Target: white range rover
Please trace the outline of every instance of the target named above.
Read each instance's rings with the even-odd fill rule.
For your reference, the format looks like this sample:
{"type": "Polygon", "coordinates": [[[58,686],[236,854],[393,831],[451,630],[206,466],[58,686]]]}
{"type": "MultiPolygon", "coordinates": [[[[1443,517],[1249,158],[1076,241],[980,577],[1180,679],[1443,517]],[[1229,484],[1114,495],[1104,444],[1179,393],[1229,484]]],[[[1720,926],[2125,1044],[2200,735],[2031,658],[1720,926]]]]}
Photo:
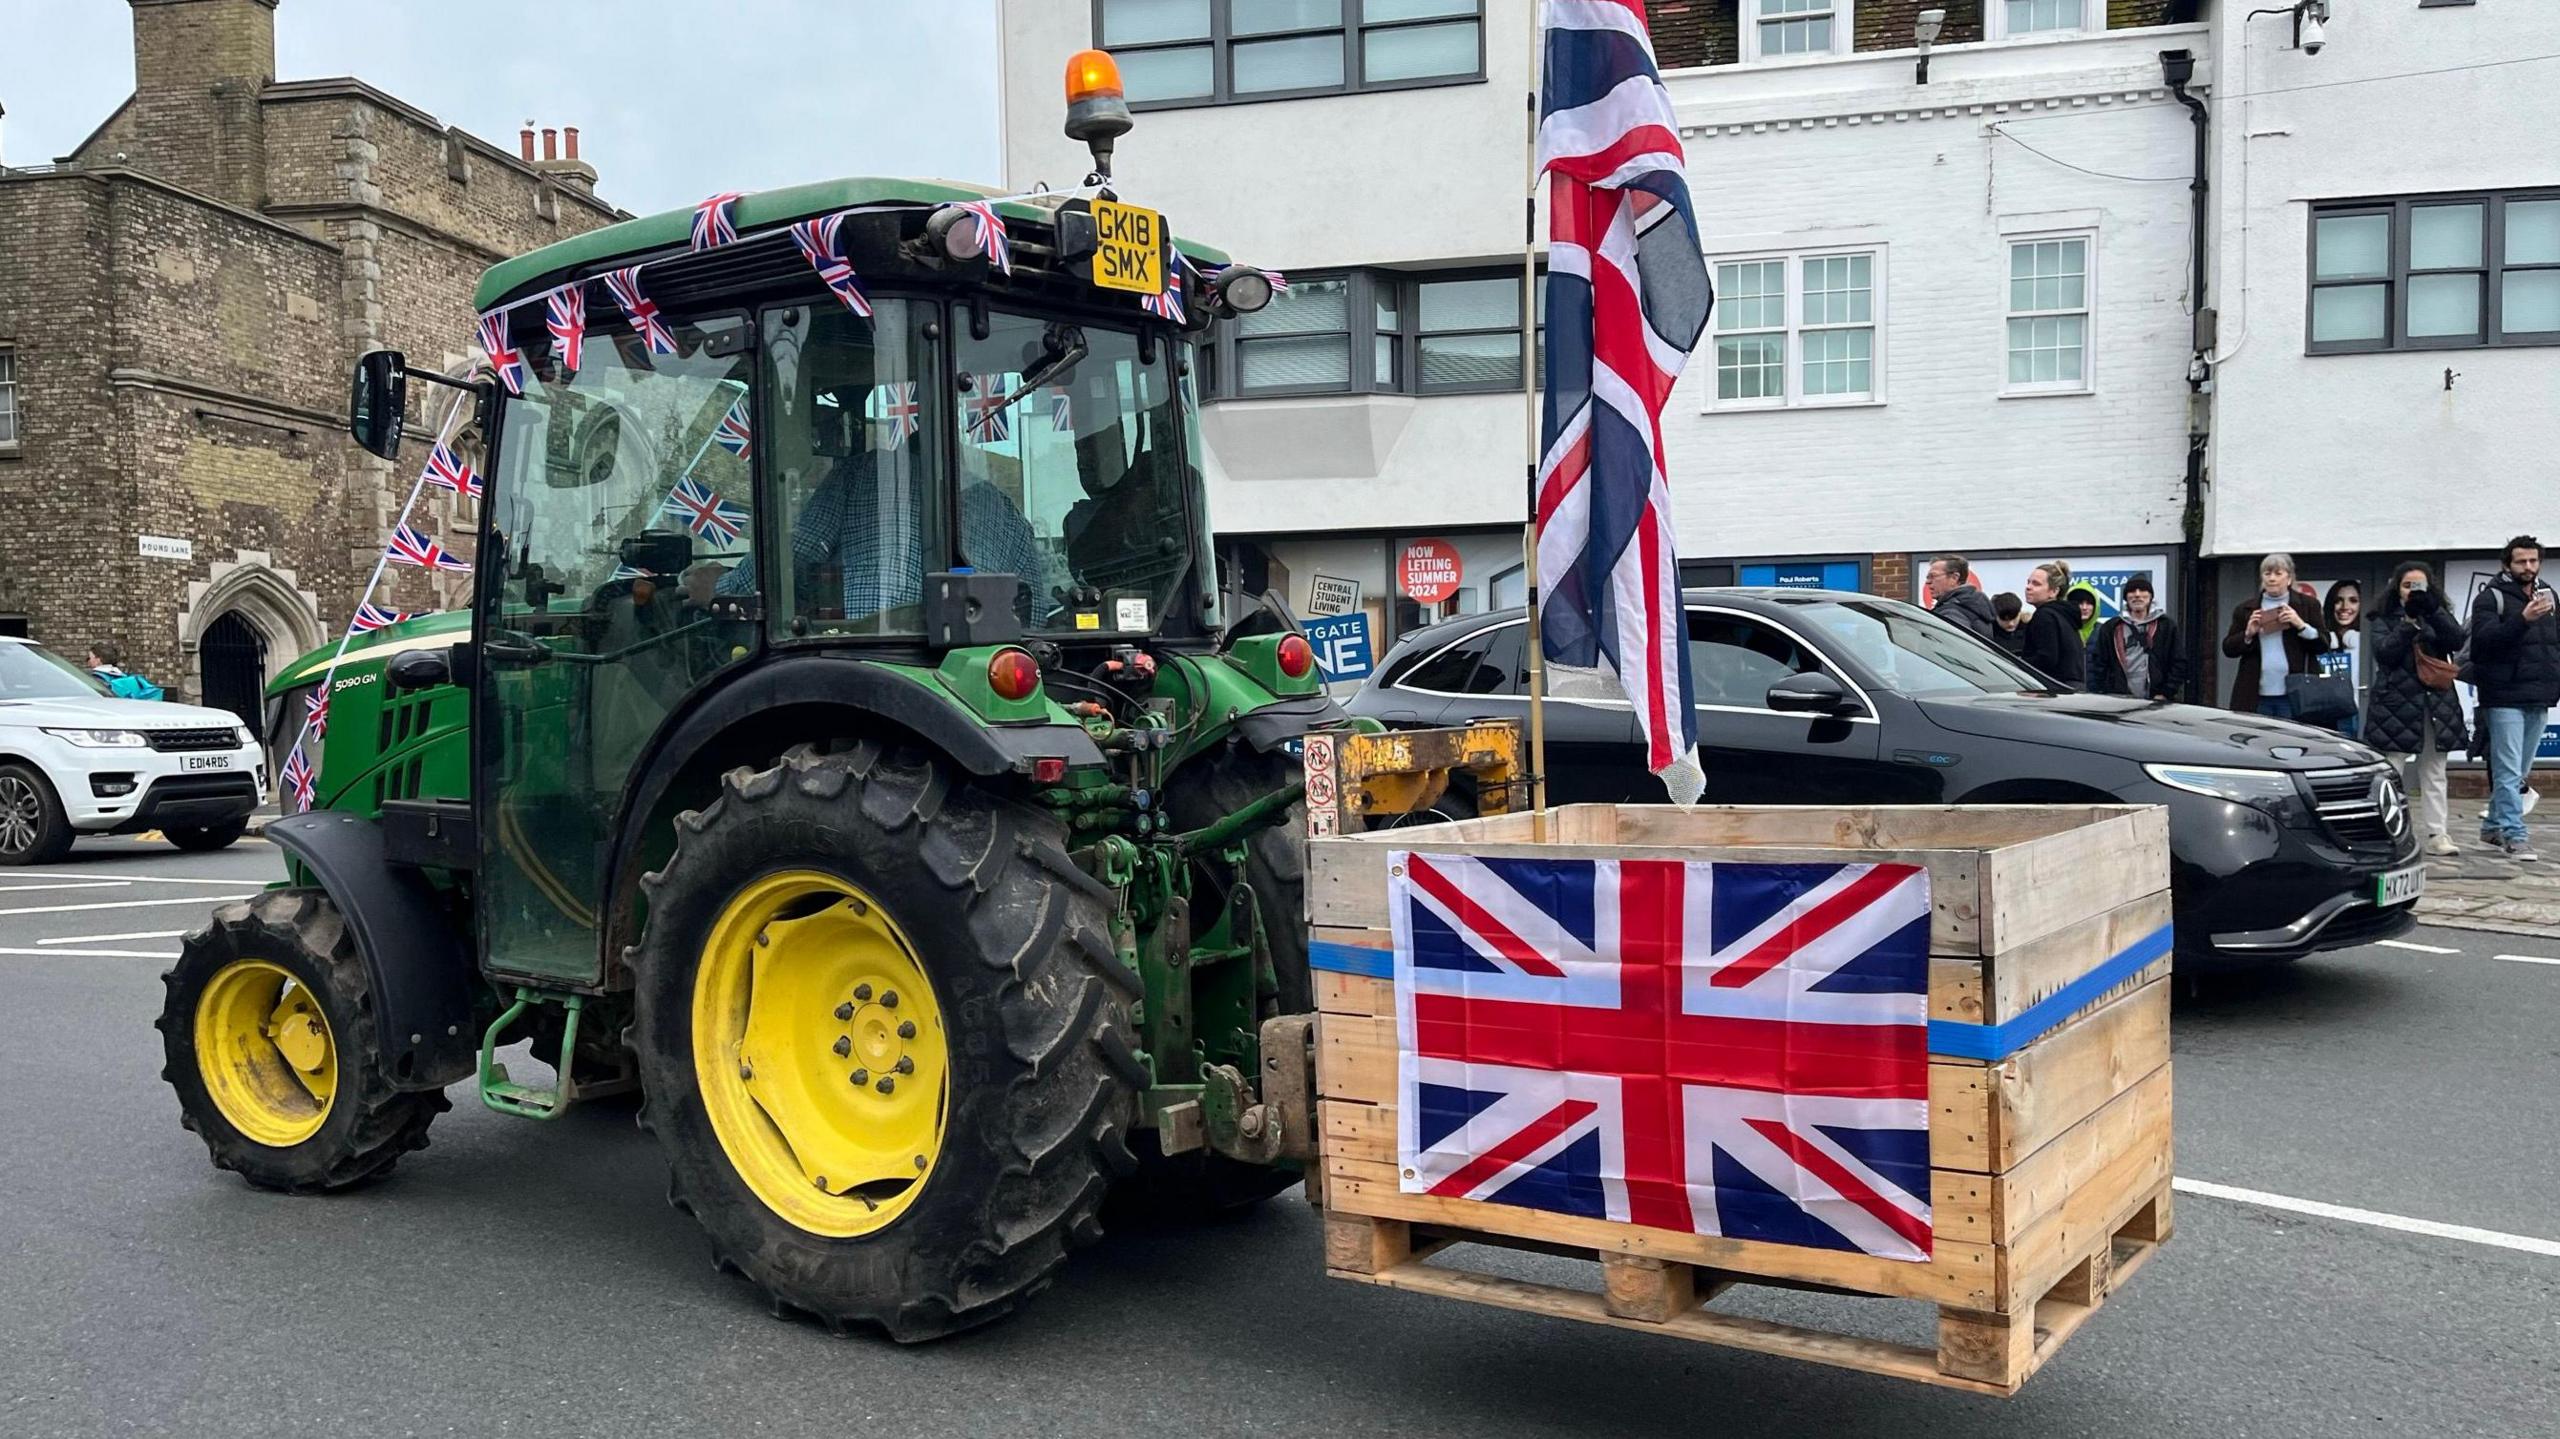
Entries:
{"type": "Polygon", "coordinates": [[[0,635],[0,865],[40,864],[61,859],[77,834],[113,834],[157,830],[182,850],[216,850],[237,840],[266,791],[265,758],[254,734],[229,711],[169,702],[115,698],[87,671],[33,642],[0,635]]]}

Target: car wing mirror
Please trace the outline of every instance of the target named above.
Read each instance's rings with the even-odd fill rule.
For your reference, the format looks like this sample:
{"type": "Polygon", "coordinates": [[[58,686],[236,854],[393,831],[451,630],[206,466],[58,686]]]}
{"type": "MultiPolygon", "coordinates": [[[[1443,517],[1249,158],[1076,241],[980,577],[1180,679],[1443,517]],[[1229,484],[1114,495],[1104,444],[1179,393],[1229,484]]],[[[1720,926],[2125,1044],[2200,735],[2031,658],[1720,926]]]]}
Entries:
{"type": "Polygon", "coordinates": [[[1765,703],[1767,708],[1782,713],[1833,716],[1856,712],[1856,703],[1833,676],[1819,671],[1792,675],[1772,684],[1766,692],[1765,703]]]}
{"type": "Polygon", "coordinates": [[[374,350],[363,355],[356,364],[351,385],[348,428],[359,447],[385,460],[397,459],[406,410],[407,370],[403,353],[395,350],[374,350]]]}

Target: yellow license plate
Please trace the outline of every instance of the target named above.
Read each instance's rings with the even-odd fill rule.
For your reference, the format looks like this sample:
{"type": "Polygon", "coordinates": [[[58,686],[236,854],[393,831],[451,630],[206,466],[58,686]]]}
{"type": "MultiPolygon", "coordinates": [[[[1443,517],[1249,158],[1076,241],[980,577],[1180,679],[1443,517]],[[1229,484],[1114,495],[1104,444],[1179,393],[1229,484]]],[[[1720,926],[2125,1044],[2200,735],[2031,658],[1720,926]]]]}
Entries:
{"type": "Polygon", "coordinates": [[[1097,286],[1143,294],[1159,294],[1165,289],[1164,260],[1167,236],[1161,214],[1151,209],[1098,199],[1091,204],[1099,243],[1093,261],[1093,281],[1097,286]]]}

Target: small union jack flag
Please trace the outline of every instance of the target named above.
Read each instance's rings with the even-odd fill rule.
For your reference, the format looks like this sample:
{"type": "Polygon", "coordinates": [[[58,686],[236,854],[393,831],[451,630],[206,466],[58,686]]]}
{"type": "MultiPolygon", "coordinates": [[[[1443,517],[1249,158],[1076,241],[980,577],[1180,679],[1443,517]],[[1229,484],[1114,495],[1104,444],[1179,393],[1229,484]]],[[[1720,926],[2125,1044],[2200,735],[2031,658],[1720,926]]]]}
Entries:
{"type": "Polygon", "coordinates": [[[921,408],[917,398],[915,381],[904,381],[879,386],[877,392],[879,396],[878,420],[887,427],[887,444],[892,450],[901,447],[905,439],[920,430],[921,408]]]}
{"type": "Polygon", "coordinates": [[[325,737],[328,721],[329,703],[326,685],[305,696],[306,726],[314,737],[325,737]]]}
{"type": "Polygon", "coordinates": [[[626,565],[618,565],[609,577],[610,581],[653,579],[657,577],[654,571],[626,565]]]}
{"type": "Polygon", "coordinates": [[[678,481],[673,491],[660,507],[660,513],[678,520],[696,536],[727,546],[739,540],[751,518],[746,510],[721,498],[714,490],[690,475],[678,481]]]}
{"type": "Polygon", "coordinates": [[[529,380],[529,370],[522,352],[509,343],[508,312],[501,310],[482,315],[478,323],[478,338],[494,373],[510,395],[522,395],[529,380]]]}
{"type": "Polygon", "coordinates": [[[1161,293],[1142,297],[1141,304],[1148,312],[1178,324],[1187,322],[1183,300],[1181,271],[1189,264],[1177,247],[1174,251],[1175,264],[1168,268],[1165,287],[1161,293]]]}
{"type": "Polygon", "coordinates": [[[1007,399],[1005,374],[980,374],[975,377],[975,386],[964,402],[968,434],[982,443],[991,443],[1008,439],[1010,435],[1010,423],[1005,407],[1007,399]]]}
{"type": "Polygon", "coordinates": [[[742,395],[723,415],[715,428],[712,438],[725,450],[743,460],[752,459],[752,432],[747,410],[747,399],[742,395]]]}
{"type": "Polygon", "coordinates": [[[462,460],[445,443],[439,443],[432,449],[425,468],[425,479],[431,484],[469,498],[479,499],[483,492],[483,482],[472,467],[462,460]]]}
{"type": "Polygon", "coordinates": [[[295,813],[307,812],[313,807],[316,775],[298,742],[289,755],[280,773],[280,777],[294,804],[295,813]]]}
{"type": "Polygon", "coordinates": [[[393,610],[367,602],[359,605],[350,628],[357,633],[366,633],[400,623],[412,617],[412,612],[393,610]]]}
{"type": "Polygon", "coordinates": [[[403,524],[396,529],[388,547],[389,558],[395,562],[433,569],[467,573],[472,569],[471,563],[449,554],[434,539],[424,536],[411,526],[403,524]]]}
{"type": "Polygon", "coordinates": [[[738,237],[735,221],[735,208],[742,196],[736,192],[724,192],[705,198],[695,206],[691,236],[691,248],[697,252],[735,242],[738,237]]]}
{"type": "Polygon", "coordinates": [[[572,283],[551,292],[546,303],[546,327],[553,340],[553,353],[564,374],[574,375],[582,365],[583,343],[587,321],[586,300],[583,283],[572,283]]]}
{"type": "Polygon", "coordinates": [[[678,348],[655,303],[646,296],[641,287],[638,265],[607,272],[603,277],[608,289],[623,311],[635,334],[643,340],[649,353],[653,355],[676,354],[678,348]]]}
{"type": "Polygon", "coordinates": [[[838,213],[792,223],[787,230],[826,286],[853,313],[866,318],[873,314],[854,269],[839,251],[839,230],[845,215],[838,213]]]}
{"type": "Polygon", "coordinates": [[[977,234],[989,264],[1003,273],[1010,274],[1009,238],[1006,223],[988,201],[964,202],[958,207],[974,219],[977,226],[977,234]]]}
{"type": "Polygon", "coordinates": [[[1051,387],[1048,392],[1050,400],[1050,417],[1053,428],[1063,432],[1073,430],[1073,410],[1072,393],[1067,387],[1051,387]]]}

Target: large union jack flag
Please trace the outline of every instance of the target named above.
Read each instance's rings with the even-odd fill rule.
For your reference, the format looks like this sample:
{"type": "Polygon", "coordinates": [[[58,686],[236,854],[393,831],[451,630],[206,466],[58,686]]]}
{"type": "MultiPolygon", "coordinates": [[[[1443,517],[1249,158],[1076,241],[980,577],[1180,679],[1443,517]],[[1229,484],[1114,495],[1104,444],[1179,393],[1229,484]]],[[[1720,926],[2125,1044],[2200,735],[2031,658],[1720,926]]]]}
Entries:
{"type": "Polygon", "coordinates": [[[1712,298],[1671,103],[1658,75],[1643,6],[1634,0],[1551,0],[1545,10],[1545,65],[1538,142],[1541,171],[1551,176],[1550,274],[1547,295],[1548,370],[1537,494],[1537,570],[1545,657],[1554,665],[1621,690],[1631,702],[1648,744],[1648,764],[1679,802],[1693,801],[1703,788],[1660,416],[1675,381],[1706,324],[1712,298]]]}
{"type": "Polygon", "coordinates": [[[402,524],[396,528],[387,548],[388,558],[394,562],[426,568],[467,573],[472,570],[472,564],[445,551],[436,540],[423,534],[410,525],[402,524]]]}
{"type": "Polygon", "coordinates": [[[1926,988],[1930,903],[1926,870],[1910,865],[1484,859],[1397,852],[1389,856],[1400,1050],[1399,1157],[1404,1191],[1493,1202],[1730,1238],[1831,1248],[1920,1263],[1931,1255],[1926,988]]]}
{"type": "Polygon", "coordinates": [[[661,513],[677,520],[696,536],[725,546],[733,544],[741,537],[750,518],[748,511],[724,499],[700,480],[687,476],[679,479],[673,491],[660,507],[661,513]]]}

